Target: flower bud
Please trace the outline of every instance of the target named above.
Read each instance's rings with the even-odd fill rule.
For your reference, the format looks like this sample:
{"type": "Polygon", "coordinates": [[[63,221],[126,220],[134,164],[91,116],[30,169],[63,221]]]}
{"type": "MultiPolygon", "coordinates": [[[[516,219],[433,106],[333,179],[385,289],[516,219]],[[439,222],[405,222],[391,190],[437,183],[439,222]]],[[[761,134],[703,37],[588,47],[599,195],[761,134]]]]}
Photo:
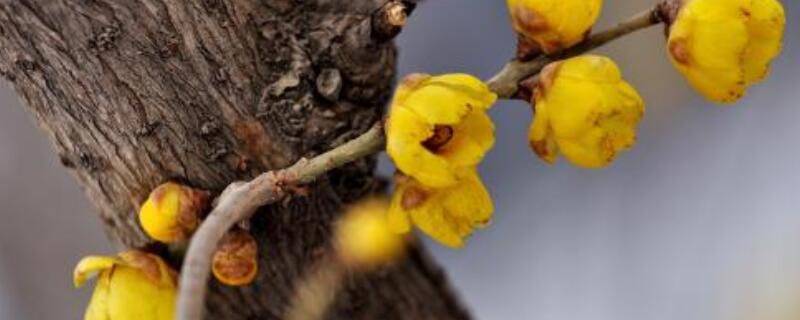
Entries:
{"type": "Polygon", "coordinates": [[[141,319],[170,320],[174,317],[177,281],[175,272],[158,256],[140,251],[129,251],[121,254],[117,257],[92,256],[84,258],[78,263],[74,272],[74,282],[76,287],[82,287],[88,279],[96,274],[97,280],[93,295],[85,313],[85,320],[137,320],[141,319]]]}
{"type": "Polygon", "coordinates": [[[636,90],[623,80],[619,69],[611,59],[599,56],[586,55],[550,64],[542,72],[534,92],[534,99],[536,114],[529,133],[530,145],[540,158],[551,164],[555,163],[560,153],[577,166],[585,168],[595,168],[604,167],[611,163],[619,152],[631,148],[636,140],[636,127],[644,114],[644,103],[636,90]]]}
{"type": "Polygon", "coordinates": [[[668,50],[672,63],[697,91],[711,101],[719,103],[733,103],[744,95],[748,87],[764,79],[768,73],[770,63],[781,51],[783,34],[785,25],[785,14],[781,3],[776,0],[685,0],[680,2],[671,2],[671,6],[678,6],[677,13],[671,17],[668,40],[668,50]]]}
{"type": "Polygon", "coordinates": [[[507,0],[513,28],[519,34],[521,51],[524,56],[526,51],[539,49],[545,53],[550,54],[573,46],[583,41],[598,18],[603,6],[603,0],[507,0]]]}
{"type": "Polygon", "coordinates": [[[158,241],[166,243],[174,243],[188,239],[200,224],[202,216],[207,208],[210,196],[208,192],[202,191],[178,184],[170,182],[161,185],[154,190],[142,206],[139,215],[140,223],[147,235],[158,241]]]}
{"type": "Polygon", "coordinates": [[[388,202],[381,199],[369,199],[351,207],[338,223],[335,234],[337,254],[342,262],[347,266],[358,268],[368,268],[392,262],[403,253],[405,245],[404,239],[391,229],[386,219],[388,207],[388,202]]]}
{"type": "Polygon", "coordinates": [[[497,98],[482,81],[466,74],[452,74],[437,76],[414,74],[405,78],[398,87],[389,112],[386,131],[387,137],[387,152],[399,169],[424,184],[433,187],[442,187],[457,183],[456,172],[463,168],[477,165],[494,143],[494,125],[485,112],[493,105],[497,98]]]}
{"type": "Polygon", "coordinates": [[[240,229],[236,229],[229,232],[221,241],[218,248],[213,257],[212,266],[212,272],[216,279],[222,283],[231,286],[241,286],[249,284],[254,280],[258,272],[258,246],[256,241],[249,232],[240,229]]]}

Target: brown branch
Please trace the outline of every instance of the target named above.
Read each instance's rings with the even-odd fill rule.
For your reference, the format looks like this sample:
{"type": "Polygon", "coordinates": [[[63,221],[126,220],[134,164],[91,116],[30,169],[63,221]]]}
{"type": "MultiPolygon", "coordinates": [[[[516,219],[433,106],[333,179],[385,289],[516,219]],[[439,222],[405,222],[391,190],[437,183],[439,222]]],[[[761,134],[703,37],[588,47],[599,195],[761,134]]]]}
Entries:
{"type": "Polygon", "coordinates": [[[639,30],[661,23],[662,19],[659,13],[659,6],[638,14],[630,18],[607,30],[592,35],[580,44],[556,54],[540,56],[530,61],[524,62],[516,60],[510,62],[497,74],[490,79],[487,83],[492,91],[496,93],[500,98],[507,99],[514,98],[519,89],[519,84],[523,81],[538,74],[546,65],[555,61],[564,59],[582,54],[592,50],[621,37],[639,30]]]}
{"type": "Polygon", "coordinates": [[[309,160],[302,160],[290,167],[282,170],[265,173],[248,182],[239,182],[229,185],[218,198],[215,207],[191,239],[181,272],[177,314],[177,319],[186,320],[197,320],[202,319],[212,256],[220,240],[230,228],[240,221],[249,218],[259,207],[279,201],[289,194],[290,187],[312,182],[322,174],[346,164],[382,150],[384,145],[383,128],[382,124],[377,124],[368,131],[359,137],[326,153],[309,160]]]}
{"type": "MultiPolygon", "coordinates": [[[[217,204],[191,240],[180,276],[180,293],[178,301],[177,320],[198,320],[202,318],[212,256],[219,241],[233,225],[252,216],[259,207],[277,202],[289,194],[291,187],[309,183],[328,171],[382,150],[385,142],[382,125],[376,124],[373,128],[358,138],[310,160],[302,160],[290,167],[282,170],[265,173],[248,182],[239,182],[229,185],[217,200],[217,204]]],[[[501,72],[488,81],[490,88],[502,98],[509,99],[516,94],[520,82],[539,73],[544,66],[551,62],[584,53],[630,33],[657,24],[661,21],[656,9],[652,9],[635,16],[611,29],[595,34],[577,46],[557,54],[540,57],[528,62],[513,61],[506,65],[501,72]]]]}

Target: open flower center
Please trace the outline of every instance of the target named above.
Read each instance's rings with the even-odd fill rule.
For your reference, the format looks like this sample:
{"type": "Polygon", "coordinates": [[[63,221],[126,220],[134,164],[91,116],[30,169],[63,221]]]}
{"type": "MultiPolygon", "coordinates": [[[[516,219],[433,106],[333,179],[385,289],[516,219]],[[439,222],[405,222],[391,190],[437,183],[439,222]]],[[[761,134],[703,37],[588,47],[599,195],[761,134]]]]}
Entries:
{"type": "Polygon", "coordinates": [[[435,125],[432,136],[426,140],[422,142],[422,145],[429,150],[433,152],[437,151],[447,144],[448,142],[452,140],[454,134],[454,130],[451,126],[445,125],[435,125]]]}

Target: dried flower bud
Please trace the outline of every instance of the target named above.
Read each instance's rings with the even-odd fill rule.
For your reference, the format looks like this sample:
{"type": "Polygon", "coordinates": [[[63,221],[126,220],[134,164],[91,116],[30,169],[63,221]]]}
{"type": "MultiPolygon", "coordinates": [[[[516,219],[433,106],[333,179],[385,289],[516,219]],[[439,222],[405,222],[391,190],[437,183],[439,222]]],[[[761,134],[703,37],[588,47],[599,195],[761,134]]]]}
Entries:
{"type": "Polygon", "coordinates": [[[231,286],[241,286],[249,284],[254,280],[258,272],[258,245],[256,241],[249,232],[241,229],[236,229],[229,232],[221,241],[218,248],[213,257],[212,268],[212,272],[217,280],[224,284],[231,286]]]}
{"type": "Polygon", "coordinates": [[[403,237],[392,230],[386,218],[389,204],[385,199],[368,199],[350,208],[343,218],[339,222],[336,229],[336,243],[338,256],[345,265],[356,268],[368,268],[392,262],[402,253],[405,245],[403,237]]]}
{"type": "Polygon", "coordinates": [[[785,14],[781,3],[776,0],[685,0],[678,2],[673,0],[667,3],[662,9],[670,25],[669,29],[668,50],[673,64],[698,92],[713,102],[722,103],[733,103],[744,95],[748,87],[764,79],[768,75],[770,62],[780,54],[785,23],[785,14]]]}
{"type": "Polygon", "coordinates": [[[201,218],[207,208],[210,196],[208,192],[198,190],[178,184],[169,182],[161,185],[154,190],[140,209],[139,219],[144,231],[152,238],[163,243],[174,243],[188,239],[200,224],[201,218]]]}

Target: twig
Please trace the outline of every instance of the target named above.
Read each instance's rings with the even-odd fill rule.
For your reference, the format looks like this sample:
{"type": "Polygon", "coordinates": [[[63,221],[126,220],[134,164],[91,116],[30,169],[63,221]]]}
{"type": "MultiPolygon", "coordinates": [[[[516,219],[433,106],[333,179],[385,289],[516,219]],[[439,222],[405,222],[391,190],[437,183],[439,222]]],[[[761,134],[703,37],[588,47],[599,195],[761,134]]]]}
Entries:
{"type": "Polygon", "coordinates": [[[579,45],[555,54],[540,56],[530,61],[522,62],[515,60],[509,63],[497,74],[490,79],[487,83],[492,91],[496,93],[500,98],[507,99],[513,98],[519,89],[519,83],[539,73],[549,63],[582,54],[628,34],[660,23],[659,5],[652,9],[642,12],[615,26],[607,30],[592,35],[579,45]]]}
{"type": "Polygon", "coordinates": [[[317,177],[331,170],[353,161],[378,152],[383,149],[384,144],[383,125],[377,124],[368,131],[359,137],[311,160],[302,160],[287,169],[264,173],[249,182],[240,182],[229,185],[217,200],[217,204],[192,238],[185,258],[180,277],[180,288],[177,311],[177,319],[186,320],[198,320],[202,318],[212,256],[219,241],[233,225],[252,216],[259,207],[279,201],[288,194],[289,187],[313,182],[317,177]]]}
{"type": "MultiPolygon", "coordinates": [[[[259,207],[279,201],[289,193],[289,187],[313,182],[319,176],[335,168],[382,150],[385,142],[382,125],[378,124],[358,138],[310,160],[302,160],[287,169],[265,173],[248,182],[239,182],[229,185],[217,200],[217,204],[192,238],[184,262],[180,277],[180,289],[177,310],[177,320],[201,320],[203,314],[205,297],[210,273],[211,259],[219,241],[233,225],[252,216],[259,207]]],[[[656,9],[651,9],[632,18],[611,29],[595,34],[579,45],[558,54],[540,57],[528,62],[513,61],[506,65],[501,72],[488,81],[489,87],[502,98],[508,99],[516,94],[520,82],[539,73],[544,66],[553,61],[581,54],[632,32],[657,24],[661,21],[656,9]]],[[[406,1],[413,4],[417,1],[406,1]]]]}

